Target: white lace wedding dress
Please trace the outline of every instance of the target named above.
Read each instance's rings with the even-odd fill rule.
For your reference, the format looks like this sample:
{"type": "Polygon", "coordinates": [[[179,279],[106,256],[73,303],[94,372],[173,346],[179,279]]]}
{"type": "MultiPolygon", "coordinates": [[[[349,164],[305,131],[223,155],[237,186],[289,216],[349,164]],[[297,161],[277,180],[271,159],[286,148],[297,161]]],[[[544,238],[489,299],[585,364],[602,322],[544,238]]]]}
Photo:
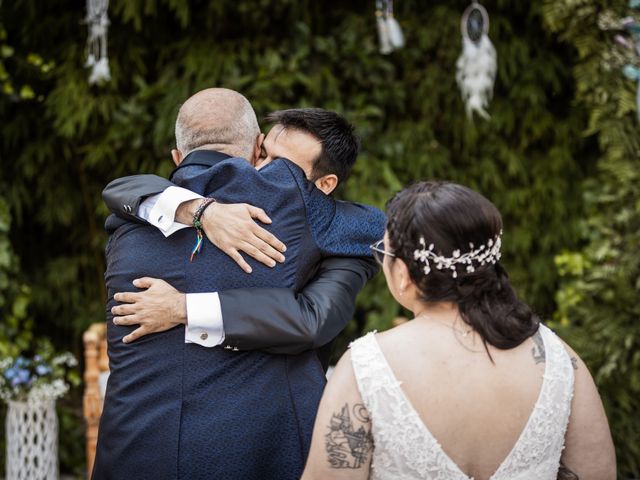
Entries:
{"type": "MultiPolygon", "coordinates": [[[[429,431],[405,395],[380,349],[374,334],[370,333],[351,344],[352,363],[360,392],[372,420],[372,432],[375,446],[370,477],[374,480],[409,480],[416,479],[439,480],[471,480],[445,453],[438,442],[429,431]]],[[[493,475],[490,480],[555,480],[564,443],[564,437],[570,412],[574,378],[571,361],[564,347],[556,335],[542,324],[540,330],[546,353],[546,362],[540,394],[526,425],[514,447],[493,475]]]]}

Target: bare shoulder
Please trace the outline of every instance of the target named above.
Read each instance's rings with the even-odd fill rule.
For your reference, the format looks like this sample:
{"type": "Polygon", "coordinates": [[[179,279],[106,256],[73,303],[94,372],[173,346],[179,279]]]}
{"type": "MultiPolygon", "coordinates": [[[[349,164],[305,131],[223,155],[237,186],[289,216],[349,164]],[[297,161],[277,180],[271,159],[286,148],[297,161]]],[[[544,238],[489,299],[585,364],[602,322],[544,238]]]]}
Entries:
{"type": "Polygon", "coordinates": [[[590,376],[589,370],[584,363],[577,353],[573,349],[570,345],[569,345],[562,339],[558,336],[565,349],[569,355],[573,368],[576,372],[579,371],[582,373],[586,373],[590,376]]]}
{"type": "Polygon", "coordinates": [[[373,438],[369,412],[364,404],[357,385],[351,360],[352,354],[348,350],[341,358],[331,375],[320,403],[316,419],[310,453],[303,476],[303,480],[314,480],[328,478],[350,480],[365,480],[368,476],[373,448],[373,438]]]}
{"type": "Polygon", "coordinates": [[[332,371],[330,375],[327,387],[332,386],[339,388],[344,387],[352,383],[355,384],[355,377],[352,365],[351,355],[351,351],[347,350],[342,356],[332,371]]]}
{"type": "MultiPolygon", "coordinates": [[[[382,350],[386,352],[398,348],[402,348],[402,345],[406,345],[407,343],[415,340],[421,327],[414,322],[409,321],[400,325],[380,333],[376,333],[376,339],[382,350]]],[[[422,342],[426,339],[422,336],[422,342]]]]}
{"type": "MultiPolygon", "coordinates": [[[[545,346],[540,329],[539,329],[530,337],[533,345],[531,348],[531,354],[533,361],[537,364],[546,362],[546,351],[545,346]]],[[[576,371],[580,368],[581,371],[589,373],[585,365],[573,349],[563,340],[558,335],[557,337],[560,341],[569,355],[573,369],[576,371]]]]}
{"type": "Polygon", "coordinates": [[[344,408],[360,408],[364,405],[357,382],[353,366],[351,361],[352,357],[351,351],[347,350],[336,365],[330,376],[324,392],[320,407],[320,411],[326,415],[338,413],[344,408]]]}
{"type": "Polygon", "coordinates": [[[572,401],[569,423],[565,438],[565,448],[562,458],[565,465],[579,476],[580,480],[603,480],[616,478],[616,463],[615,452],[606,414],[595,382],[588,368],[576,352],[565,341],[560,339],[570,358],[575,372],[574,383],[574,393],[572,401]]]}
{"type": "Polygon", "coordinates": [[[347,398],[354,401],[360,400],[361,398],[352,361],[352,352],[349,348],[342,356],[334,368],[329,377],[328,382],[325,388],[325,396],[331,396],[347,398]]]}

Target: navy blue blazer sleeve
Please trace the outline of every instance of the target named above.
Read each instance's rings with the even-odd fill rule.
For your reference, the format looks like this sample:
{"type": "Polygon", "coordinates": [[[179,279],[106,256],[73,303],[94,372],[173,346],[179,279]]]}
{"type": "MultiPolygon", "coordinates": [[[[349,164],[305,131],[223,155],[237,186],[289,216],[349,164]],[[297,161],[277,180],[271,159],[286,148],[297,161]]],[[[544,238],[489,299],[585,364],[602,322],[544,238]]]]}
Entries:
{"type": "Polygon", "coordinates": [[[315,242],[324,257],[337,256],[364,257],[372,257],[370,245],[383,238],[386,222],[386,215],[379,209],[374,207],[353,202],[338,201],[331,196],[325,194],[312,183],[306,179],[302,170],[290,161],[285,161],[296,181],[306,207],[308,225],[315,242]]]}
{"type": "Polygon", "coordinates": [[[261,350],[278,354],[295,354],[312,349],[316,349],[329,343],[343,330],[354,314],[356,297],[366,283],[378,270],[376,262],[368,258],[332,257],[323,260],[316,275],[298,294],[292,289],[272,288],[238,289],[219,292],[225,333],[224,346],[246,350],[261,350]]]}
{"type": "Polygon", "coordinates": [[[167,188],[175,185],[171,181],[156,175],[143,174],[119,178],[112,181],[106,186],[102,193],[104,202],[112,213],[121,218],[127,220],[142,223],[147,223],[145,220],[137,216],[137,211],[140,204],[146,197],[163,192],[167,188]]]}
{"type": "MultiPolygon", "coordinates": [[[[276,288],[240,289],[220,292],[225,334],[225,341],[223,345],[244,350],[260,349],[275,353],[293,354],[325,345],[335,338],[353,316],[356,297],[366,283],[376,272],[379,267],[369,258],[346,258],[327,258],[321,264],[315,278],[299,293],[291,289],[276,288]]],[[[137,175],[113,180],[103,192],[104,200],[112,211],[125,220],[143,221],[134,215],[144,197],[162,192],[174,183],[154,175],[137,175]]],[[[336,248],[338,254],[356,256],[369,252],[368,245],[374,241],[365,236],[359,250],[347,251],[336,248]]],[[[356,216],[361,207],[354,204],[345,204],[345,216],[356,216]]],[[[326,201],[321,204],[332,208],[334,201],[318,191],[326,201]]],[[[107,226],[119,224],[113,216],[107,222],[107,226]]],[[[346,245],[353,244],[353,237],[345,238],[346,245]]],[[[335,217],[335,211],[331,210],[329,220],[335,217]]],[[[354,227],[350,231],[360,231],[354,227]]]]}
{"type": "Polygon", "coordinates": [[[330,221],[323,221],[318,217],[310,216],[310,222],[314,237],[319,247],[325,256],[331,256],[338,255],[372,257],[370,246],[377,241],[383,238],[386,224],[386,216],[382,211],[375,207],[352,202],[335,201],[335,213],[330,221]]]}

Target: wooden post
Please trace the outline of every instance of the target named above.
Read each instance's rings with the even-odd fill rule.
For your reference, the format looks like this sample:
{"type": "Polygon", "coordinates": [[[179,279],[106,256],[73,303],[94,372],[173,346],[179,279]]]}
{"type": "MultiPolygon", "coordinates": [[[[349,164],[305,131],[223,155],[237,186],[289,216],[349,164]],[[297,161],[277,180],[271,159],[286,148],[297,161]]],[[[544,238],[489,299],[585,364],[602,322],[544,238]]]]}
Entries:
{"type": "Polygon", "coordinates": [[[103,400],[99,384],[100,373],[108,370],[108,361],[106,349],[106,323],[92,324],[89,329],[83,334],[85,365],[84,379],[85,385],[83,400],[83,411],[86,422],[86,443],[87,477],[91,478],[92,471],[95,457],[99,423],[103,405],[103,400]]]}

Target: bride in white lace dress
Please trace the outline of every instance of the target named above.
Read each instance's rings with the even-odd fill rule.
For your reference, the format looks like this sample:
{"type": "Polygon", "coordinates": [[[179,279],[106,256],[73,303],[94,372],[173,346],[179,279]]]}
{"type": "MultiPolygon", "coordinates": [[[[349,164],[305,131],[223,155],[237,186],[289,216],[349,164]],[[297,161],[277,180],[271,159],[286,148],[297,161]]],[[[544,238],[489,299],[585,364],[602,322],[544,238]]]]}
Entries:
{"type": "Polygon", "coordinates": [[[399,193],[388,205],[388,226],[384,241],[372,246],[381,264],[392,296],[416,318],[381,334],[370,333],[354,342],[340,361],[330,379],[319,408],[311,448],[303,479],[373,479],[496,480],[615,479],[615,455],[606,416],[594,382],[583,362],[517,298],[499,261],[502,241],[502,220],[494,204],[468,188],[449,183],[421,182],[399,193]]]}

